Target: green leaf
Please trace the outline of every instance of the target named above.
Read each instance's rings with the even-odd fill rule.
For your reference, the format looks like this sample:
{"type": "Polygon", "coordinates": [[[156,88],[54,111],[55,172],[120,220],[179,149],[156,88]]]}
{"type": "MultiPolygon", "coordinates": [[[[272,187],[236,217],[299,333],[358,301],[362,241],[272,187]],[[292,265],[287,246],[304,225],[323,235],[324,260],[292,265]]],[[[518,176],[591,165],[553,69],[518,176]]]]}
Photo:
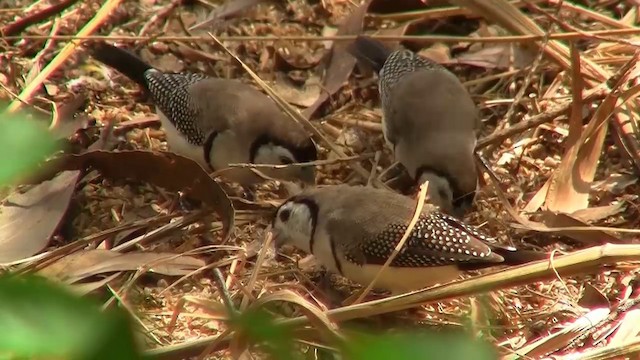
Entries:
{"type": "Polygon", "coordinates": [[[41,124],[27,118],[23,115],[19,115],[7,114],[0,111],[0,155],[0,185],[5,185],[15,180],[18,176],[23,175],[34,167],[48,155],[54,152],[56,147],[56,142],[48,130],[41,124]]]}
{"type": "Polygon", "coordinates": [[[354,360],[419,359],[432,359],[437,360],[441,359],[454,360],[494,360],[498,358],[493,349],[487,344],[473,339],[469,336],[462,334],[420,332],[418,333],[386,334],[381,335],[357,334],[351,338],[345,350],[346,358],[354,360]]]}
{"type": "Polygon", "coordinates": [[[78,297],[43,278],[32,276],[1,275],[0,281],[0,359],[5,354],[12,354],[13,358],[34,358],[97,359],[141,359],[134,342],[133,332],[127,314],[120,310],[111,310],[107,312],[101,312],[99,307],[88,299],[78,297]]]}
{"type": "Polygon", "coordinates": [[[234,320],[234,325],[246,335],[248,339],[255,343],[258,343],[264,346],[266,351],[275,359],[284,360],[292,360],[294,352],[294,337],[289,328],[283,326],[275,323],[273,317],[267,312],[261,309],[251,310],[237,316],[234,320]]]}

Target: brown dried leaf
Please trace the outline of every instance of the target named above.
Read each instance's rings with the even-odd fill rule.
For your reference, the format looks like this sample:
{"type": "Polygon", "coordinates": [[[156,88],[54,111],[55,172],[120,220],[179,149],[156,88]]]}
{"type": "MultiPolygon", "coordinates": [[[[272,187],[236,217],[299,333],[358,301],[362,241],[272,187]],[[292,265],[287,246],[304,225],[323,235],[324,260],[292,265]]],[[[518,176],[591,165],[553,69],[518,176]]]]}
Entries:
{"type": "Polygon", "coordinates": [[[620,321],[617,329],[615,333],[610,340],[609,345],[613,346],[617,345],[622,344],[636,337],[640,334],[640,327],[637,325],[640,324],[640,309],[632,309],[625,313],[620,321]]]}
{"type": "Polygon", "coordinates": [[[571,216],[577,219],[586,223],[590,223],[599,221],[615,215],[625,210],[625,202],[616,202],[616,203],[604,206],[586,208],[586,209],[579,210],[571,214],[571,216]]]}
{"type": "Polygon", "coordinates": [[[452,62],[450,48],[446,44],[442,43],[436,43],[429,47],[421,50],[418,54],[434,61],[441,64],[444,64],[452,62]]]}
{"type": "Polygon", "coordinates": [[[592,285],[588,283],[584,283],[584,292],[578,302],[578,304],[582,307],[590,309],[601,308],[610,308],[610,303],[606,296],[592,285]]]}
{"type": "Polygon", "coordinates": [[[288,43],[286,44],[281,44],[276,50],[274,54],[274,71],[285,72],[295,70],[307,70],[317,66],[324,56],[323,52],[316,53],[310,52],[307,48],[303,48],[288,43]]]}
{"type": "MultiPolygon", "coordinates": [[[[581,73],[580,56],[576,46],[572,45],[571,49],[572,77],[572,109],[569,121],[569,134],[566,140],[566,152],[560,165],[553,174],[546,197],[546,205],[550,211],[557,212],[571,213],[588,207],[588,200],[590,189],[590,184],[593,180],[599,157],[585,156],[579,158],[579,153],[584,144],[579,142],[583,129],[581,113],[583,81],[581,73]]],[[[599,156],[606,133],[606,127],[604,127],[605,132],[600,131],[601,142],[596,141],[592,150],[597,149],[599,156]]],[[[599,111],[603,115],[608,116],[608,111],[606,115],[599,111]]],[[[596,119],[595,114],[592,122],[596,119]]]]}
{"type": "Polygon", "coordinates": [[[54,178],[34,186],[24,193],[15,192],[5,199],[4,203],[0,207],[0,263],[11,262],[32,256],[46,247],[51,237],[55,233],[65,214],[74,191],[80,171],[66,171],[59,174],[54,178]]]}
{"type": "Polygon", "coordinates": [[[184,276],[206,265],[204,261],[190,256],[180,255],[169,253],[135,252],[121,254],[110,250],[93,249],[70,254],[39,271],[39,274],[69,283],[73,283],[92,276],[105,273],[121,271],[134,271],[148,267],[148,272],[153,272],[171,276],[184,276]]]}
{"type": "MultiPolygon", "coordinates": [[[[348,42],[334,42],[330,59],[326,67],[326,73],[323,82],[323,88],[325,89],[315,103],[301,113],[307,118],[311,118],[327,99],[341,88],[347,81],[356,63],[356,59],[347,52],[348,42]]],[[[356,35],[362,33],[363,21],[370,4],[372,0],[365,0],[362,4],[351,13],[340,26],[337,33],[339,35],[356,35]]]]}
{"type": "Polygon", "coordinates": [[[483,47],[476,51],[470,51],[462,54],[454,59],[452,62],[462,64],[470,65],[490,69],[508,69],[506,68],[522,69],[532,64],[535,58],[535,54],[529,49],[513,44],[495,44],[497,45],[483,47]]]}
{"type": "Polygon", "coordinates": [[[321,87],[319,78],[315,77],[310,78],[302,87],[296,86],[289,78],[278,73],[277,75],[277,81],[271,85],[272,87],[283,99],[292,104],[303,107],[308,107],[314,104],[316,100],[320,97],[321,91],[321,87]]]}
{"type": "Polygon", "coordinates": [[[223,241],[228,239],[234,226],[234,208],[228,196],[216,181],[208,175],[202,167],[191,159],[169,152],[131,151],[119,151],[119,152],[96,150],[77,155],[64,155],[47,162],[48,166],[55,171],[64,170],[77,170],[91,167],[100,171],[103,176],[114,179],[123,179],[130,178],[151,183],[175,192],[182,191],[189,197],[199,201],[215,210],[221,218],[224,230],[223,241]]]}
{"type": "Polygon", "coordinates": [[[202,29],[207,27],[211,27],[215,29],[220,27],[224,24],[224,20],[228,19],[238,14],[244,10],[261,2],[263,0],[232,0],[224,2],[224,3],[216,8],[211,12],[206,20],[189,28],[188,30],[202,29]]]}
{"type": "MultiPolygon", "coordinates": [[[[577,231],[565,230],[559,231],[556,233],[566,236],[589,246],[610,243],[623,243],[623,241],[614,234],[596,229],[592,231],[577,231]]],[[[549,211],[542,212],[545,225],[551,228],[572,227],[586,227],[590,225],[576,218],[564,213],[553,213],[549,211]]]]}

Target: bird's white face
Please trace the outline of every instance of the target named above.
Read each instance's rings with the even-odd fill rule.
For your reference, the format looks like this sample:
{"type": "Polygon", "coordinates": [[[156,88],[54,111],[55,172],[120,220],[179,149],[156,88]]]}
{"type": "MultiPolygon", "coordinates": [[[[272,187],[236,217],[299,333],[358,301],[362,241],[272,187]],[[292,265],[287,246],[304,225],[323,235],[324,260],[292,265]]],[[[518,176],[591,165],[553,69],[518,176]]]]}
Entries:
{"type": "MultiPolygon", "coordinates": [[[[291,164],[297,162],[291,151],[283,146],[271,144],[265,144],[259,148],[255,156],[254,162],[258,164],[285,165],[291,164]]],[[[315,168],[311,166],[309,167],[289,167],[281,169],[260,169],[268,176],[285,180],[300,180],[307,184],[315,184],[315,168]]]]}
{"type": "Polygon", "coordinates": [[[290,244],[311,254],[310,243],[314,225],[311,211],[308,204],[292,201],[286,201],[277,211],[275,217],[272,223],[272,233],[277,247],[286,244],[290,244]]]}

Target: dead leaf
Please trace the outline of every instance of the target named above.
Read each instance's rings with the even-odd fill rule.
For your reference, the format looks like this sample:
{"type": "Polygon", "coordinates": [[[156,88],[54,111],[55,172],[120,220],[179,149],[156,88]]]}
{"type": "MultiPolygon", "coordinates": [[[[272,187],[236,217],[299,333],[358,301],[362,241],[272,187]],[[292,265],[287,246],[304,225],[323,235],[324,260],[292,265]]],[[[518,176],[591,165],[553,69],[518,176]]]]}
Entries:
{"type": "Polygon", "coordinates": [[[578,302],[578,305],[585,308],[592,309],[605,307],[606,308],[610,308],[610,303],[606,296],[592,285],[588,283],[584,283],[584,291],[581,297],[578,302]]]}
{"type": "Polygon", "coordinates": [[[423,49],[418,52],[418,54],[440,64],[445,64],[451,62],[451,55],[449,47],[443,43],[435,43],[431,46],[423,49]]]}
{"type": "Polygon", "coordinates": [[[170,276],[184,276],[205,265],[204,261],[191,256],[180,255],[169,253],[140,252],[120,253],[108,250],[95,249],[70,254],[39,271],[42,275],[69,283],[73,283],[89,277],[105,273],[120,271],[135,271],[149,267],[147,271],[170,276]]]}
{"type": "Polygon", "coordinates": [[[234,226],[234,208],[228,196],[216,181],[208,175],[202,167],[192,160],[170,152],[128,151],[111,151],[95,150],[76,155],[63,155],[49,161],[45,164],[49,171],[70,170],[83,170],[87,168],[93,168],[101,172],[103,176],[113,179],[124,179],[128,178],[155,184],[168,190],[177,192],[182,191],[190,198],[200,201],[217,212],[221,219],[224,231],[223,242],[228,239],[234,226]]]}
{"type": "Polygon", "coordinates": [[[476,51],[469,51],[456,57],[452,62],[462,64],[491,69],[508,69],[506,68],[522,69],[532,64],[536,56],[536,54],[526,48],[513,44],[496,44],[496,45],[484,47],[476,51]]]}
{"type": "Polygon", "coordinates": [[[39,252],[46,247],[51,237],[56,231],[64,217],[80,173],[79,171],[66,171],[59,174],[54,178],[32,187],[24,193],[15,192],[7,197],[0,208],[0,263],[12,262],[29,257],[39,252]]]}
{"type": "Polygon", "coordinates": [[[91,282],[87,282],[77,283],[70,286],[70,290],[77,294],[77,295],[82,296],[88,294],[101,288],[110,282],[118,277],[122,273],[118,272],[99,280],[91,282]]]}
{"type": "MultiPolygon", "coordinates": [[[[347,81],[356,63],[356,59],[347,52],[348,42],[334,42],[330,58],[326,67],[326,72],[323,81],[323,88],[325,89],[315,103],[305,109],[302,113],[307,119],[311,118],[327,99],[341,88],[347,81]]],[[[348,16],[338,29],[337,35],[356,35],[362,33],[363,21],[370,4],[372,0],[366,0],[348,16]]]]}
{"type": "Polygon", "coordinates": [[[610,217],[620,213],[625,209],[625,202],[616,202],[616,203],[604,206],[586,208],[586,209],[579,210],[571,214],[571,216],[577,219],[586,223],[591,223],[603,220],[610,217]]]}
{"type": "Polygon", "coordinates": [[[620,321],[615,334],[611,338],[609,344],[610,346],[614,346],[622,344],[638,336],[640,332],[640,327],[637,326],[640,322],[640,309],[631,309],[625,313],[620,321]]]}
{"type": "MultiPolygon", "coordinates": [[[[593,231],[574,231],[568,230],[558,231],[558,234],[563,235],[580,242],[588,246],[599,245],[607,243],[623,243],[623,241],[611,232],[606,232],[594,229],[593,231]]],[[[544,221],[543,224],[550,228],[573,227],[586,227],[590,225],[575,218],[568,214],[562,213],[553,213],[549,211],[542,212],[544,221]]]]}
{"type": "Polygon", "coordinates": [[[271,84],[272,88],[286,101],[292,104],[303,107],[308,107],[314,104],[316,100],[320,97],[321,89],[320,81],[318,77],[312,77],[307,81],[303,87],[296,86],[288,77],[284,76],[280,73],[276,73],[277,81],[271,84]]]}
{"type": "MultiPolygon", "coordinates": [[[[554,172],[550,183],[545,202],[549,211],[571,213],[588,207],[588,200],[590,189],[590,184],[593,180],[606,134],[607,126],[602,126],[597,135],[584,143],[579,141],[582,137],[583,129],[581,114],[583,81],[580,71],[580,60],[578,50],[572,45],[571,57],[572,63],[578,69],[572,69],[572,86],[573,102],[571,114],[569,121],[569,135],[566,140],[566,152],[560,165],[554,172]]],[[[593,116],[590,122],[597,122],[599,117],[609,117],[616,102],[610,97],[608,102],[605,100],[593,116]]]]}
{"type": "Polygon", "coordinates": [[[157,55],[151,52],[148,48],[145,48],[140,51],[140,56],[144,59],[148,61],[151,65],[157,68],[167,72],[179,73],[184,71],[185,67],[183,62],[171,53],[161,54],[163,55],[157,55]]]}
{"type": "Polygon", "coordinates": [[[638,176],[633,174],[611,174],[605,179],[601,181],[594,182],[591,186],[592,190],[607,192],[616,195],[620,195],[624,193],[626,188],[638,182],[638,176]]]}
{"type": "Polygon", "coordinates": [[[294,70],[306,70],[311,69],[317,66],[324,56],[323,52],[316,53],[312,52],[305,48],[300,47],[290,43],[283,43],[278,46],[273,54],[274,60],[274,71],[279,72],[286,72],[294,70]]]}
{"type": "Polygon", "coordinates": [[[202,29],[207,27],[211,27],[215,29],[223,25],[225,20],[230,18],[246,9],[247,8],[256,5],[263,0],[228,0],[216,8],[211,12],[206,20],[189,28],[188,30],[202,29]]]}

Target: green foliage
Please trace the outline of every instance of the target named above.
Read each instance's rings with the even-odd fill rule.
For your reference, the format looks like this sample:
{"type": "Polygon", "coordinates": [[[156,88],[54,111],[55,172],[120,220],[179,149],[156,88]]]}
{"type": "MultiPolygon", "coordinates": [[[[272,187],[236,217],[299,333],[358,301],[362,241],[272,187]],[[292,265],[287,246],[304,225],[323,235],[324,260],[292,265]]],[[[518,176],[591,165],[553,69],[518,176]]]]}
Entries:
{"type": "Polygon", "coordinates": [[[236,329],[240,329],[245,336],[253,343],[263,344],[265,349],[273,359],[284,360],[293,360],[294,348],[294,337],[289,328],[276,324],[272,316],[264,310],[250,310],[234,318],[234,324],[236,329]]]}
{"type": "Polygon", "coordinates": [[[6,185],[13,181],[19,176],[23,175],[55,150],[55,141],[48,130],[43,126],[35,121],[29,119],[23,115],[19,115],[8,114],[2,110],[0,115],[0,185],[6,185]]]}
{"type": "Polygon", "coordinates": [[[420,359],[477,360],[494,360],[498,357],[488,344],[473,339],[469,336],[462,334],[456,334],[424,332],[410,333],[375,335],[361,333],[352,337],[345,351],[349,359],[373,360],[394,359],[420,359]]]}
{"type": "Polygon", "coordinates": [[[135,345],[133,333],[127,314],[120,310],[100,311],[99,307],[88,299],[77,297],[61,287],[39,277],[3,275],[0,279],[0,326],[2,330],[0,337],[0,359],[10,358],[14,359],[25,358],[104,359],[141,359],[135,345]]]}
{"type": "MultiPolygon", "coordinates": [[[[142,359],[137,349],[131,325],[127,316],[123,311],[117,310],[102,312],[98,306],[88,299],[75,296],[59,286],[39,277],[3,275],[0,279],[0,323],[3,331],[0,337],[0,359],[45,358],[86,359],[142,359]]],[[[493,360],[498,357],[489,345],[463,334],[418,332],[386,334],[368,334],[363,331],[350,334],[345,344],[326,344],[338,348],[344,357],[353,360],[412,359],[493,360]]],[[[251,310],[233,318],[233,326],[250,344],[258,344],[272,359],[289,360],[300,358],[301,352],[296,354],[295,337],[290,328],[276,323],[270,314],[262,310],[251,310]]]]}

